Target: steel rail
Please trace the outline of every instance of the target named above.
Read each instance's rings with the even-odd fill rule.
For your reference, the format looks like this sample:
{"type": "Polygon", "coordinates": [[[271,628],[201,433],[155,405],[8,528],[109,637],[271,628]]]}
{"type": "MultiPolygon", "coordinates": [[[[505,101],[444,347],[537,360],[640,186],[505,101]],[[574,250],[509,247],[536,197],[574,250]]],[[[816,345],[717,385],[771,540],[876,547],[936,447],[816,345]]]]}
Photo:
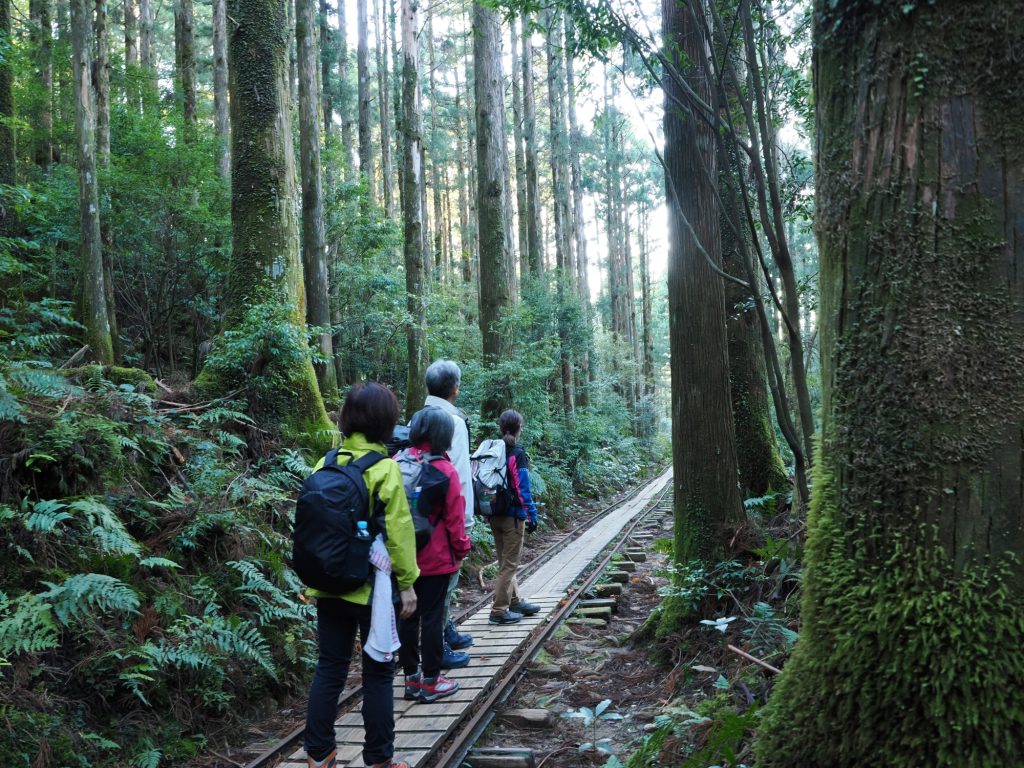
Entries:
{"type": "MultiPolygon", "coordinates": [[[[605,517],[612,511],[635,498],[665,471],[664,466],[654,478],[634,488],[625,495],[602,508],[567,532],[526,563],[521,564],[517,570],[517,578],[525,579],[550,559],[553,554],[605,517]]],[[[297,745],[304,733],[305,727],[301,725],[256,756],[250,761],[244,764],[244,768],[268,768],[273,760],[289,752],[297,745]]],[[[493,597],[493,590],[489,590],[474,602],[464,607],[460,607],[453,617],[456,624],[472,615],[489,602],[493,597]]],[[[361,685],[355,685],[346,689],[339,698],[338,705],[339,717],[358,698],[362,691],[361,685]]],[[[664,491],[652,507],[656,506],[664,496],[664,491]]],[[[638,516],[638,520],[647,515],[650,511],[638,516]]],[[[630,527],[631,532],[635,525],[630,527]]]]}
{"type": "Polygon", "coordinates": [[[525,667],[535,656],[600,578],[614,557],[642,523],[646,521],[660,506],[673,487],[669,484],[608,546],[608,552],[562,603],[545,624],[538,626],[525,649],[515,653],[502,668],[498,678],[485,699],[478,704],[473,714],[467,722],[454,724],[453,729],[461,731],[448,739],[448,747],[441,755],[437,756],[442,744],[436,744],[425,757],[424,768],[453,768],[460,764],[494,716],[494,705],[506,698],[524,674],[525,667]]]}

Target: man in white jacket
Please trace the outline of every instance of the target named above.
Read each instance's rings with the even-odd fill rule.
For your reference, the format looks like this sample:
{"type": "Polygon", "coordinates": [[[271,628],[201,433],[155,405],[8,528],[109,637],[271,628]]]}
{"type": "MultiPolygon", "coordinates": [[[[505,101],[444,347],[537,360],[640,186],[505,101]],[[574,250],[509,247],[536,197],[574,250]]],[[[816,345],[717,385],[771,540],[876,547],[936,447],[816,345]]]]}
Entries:
{"type": "MultiPolygon", "coordinates": [[[[428,395],[424,403],[425,407],[437,407],[450,414],[455,426],[452,444],[448,455],[458,474],[465,503],[465,528],[469,535],[474,522],[474,501],[470,457],[469,433],[466,413],[454,405],[460,391],[461,370],[455,362],[441,359],[434,362],[426,369],[425,380],[428,395]]],[[[450,617],[450,608],[459,577],[458,570],[451,579],[445,605],[444,638],[445,642],[442,666],[449,669],[469,665],[469,655],[459,651],[472,645],[472,636],[458,633],[450,617]]]]}

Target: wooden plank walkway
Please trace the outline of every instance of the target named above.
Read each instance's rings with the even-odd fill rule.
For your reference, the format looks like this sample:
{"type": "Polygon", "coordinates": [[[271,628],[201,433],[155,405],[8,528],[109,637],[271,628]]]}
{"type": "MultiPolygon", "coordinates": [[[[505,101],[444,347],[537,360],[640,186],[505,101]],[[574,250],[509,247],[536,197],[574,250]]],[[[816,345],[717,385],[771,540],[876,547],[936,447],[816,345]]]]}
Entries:
{"type": "MultiPolygon", "coordinates": [[[[399,667],[395,680],[395,758],[407,760],[412,768],[420,766],[435,745],[445,739],[489,687],[510,655],[522,647],[537,626],[548,621],[570,587],[614,538],[660,494],[672,477],[670,469],[653,481],[636,496],[608,515],[569,544],[564,552],[539,568],[528,580],[519,585],[522,597],[541,606],[541,612],[514,625],[500,626],[488,624],[489,605],[467,619],[458,628],[474,635],[474,645],[468,651],[471,657],[469,666],[445,674],[459,682],[460,689],[455,695],[434,703],[409,702],[403,698],[402,674],[399,667]]],[[[362,766],[362,746],[364,735],[360,711],[352,711],[341,716],[336,723],[339,768],[362,766]]],[[[298,750],[278,765],[284,768],[304,768],[307,764],[305,750],[298,750]]]]}

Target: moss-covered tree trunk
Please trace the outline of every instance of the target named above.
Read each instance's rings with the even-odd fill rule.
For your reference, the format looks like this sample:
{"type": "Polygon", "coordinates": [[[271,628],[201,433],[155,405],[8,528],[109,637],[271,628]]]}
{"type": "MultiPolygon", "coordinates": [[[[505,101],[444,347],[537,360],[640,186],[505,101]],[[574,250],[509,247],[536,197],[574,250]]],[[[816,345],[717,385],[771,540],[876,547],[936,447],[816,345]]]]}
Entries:
{"type": "Polygon", "coordinates": [[[403,110],[402,131],[403,160],[402,169],[402,199],[404,230],[404,255],[408,312],[410,320],[406,330],[408,369],[406,408],[409,416],[421,407],[426,395],[424,376],[427,364],[426,314],[424,276],[425,252],[422,233],[423,221],[423,206],[422,197],[423,175],[421,145],[421,118],[418,99],[418,60],[415,34],[418,27],[417,0],[402,0],[401,11],[402,57],[402,106],[403,110]]]}
{"type": "Polygon", "coordinates": [[[539,277],[543,268],[543,247],[540,228],[540,217],[541,207],[539,185],[539,171],[536,129],[536,101],[534,84],[533,52],[530,15],[524,14],[522,18],[523,22],[522,51],[522,74],[524,113],[523,131],[525,172],[526,176],[527,237],[530,273],[534,277],[539,277]]]}
{"type": "Polygon", "coordinates": [[[293,142],[287,106],[289,65],[285,0],[229,0],[229,88],[231,125],[232,243],[225,311],[225,327],[229,338],[238,339],[238,346],[217,342],[216,351],[197,381],[197,386],[219,393],[245,388],[263,427],[280,428],[282,432],[319,449],[330,442],[333,431],[318,388],[305,337],[305,301],[295,205],[293,142]]]}
{"type": "Polygon", "coordinates": [[[325,363],[315,365],[320,390],[327,398],[337,400],[338,396],[337,378],[333,358],[333,337],[328,329],[331,323],[330,313],[326,239],[323,212],[323,197],[321,171],[320,132],[321,116],[317,75],[320,64],[316,36],[318,26],[315,0],[296,0],[295,5],[298,68],[301,185],[302,197],[302,251],[307,323],[326,329],[320,335],[319,352],[325,363]]]}
{"type": "Polygon", "coordinates": [[[70,4],[74,78],[76,140],[79,177],[80,222],[79,249],[82,272],[82,318],[86,329],[85,336],[92,355],[99,362],[110,366],[114,361],[113,348],[107,303],[107,294],[100,235],[99,194],[96,172],[95,137],[91,76],[92,64],[92,4],[87,0],[72,0],[70,4]]]}
{"type": "Polygon", "coordinates": [[[369,84],[368,14],[367,5],[368,0],[357,0],[357,87],[358,109],[359,171],[367,187],[367,192],[364,202],[366,206],[373,204],[376,198],[373,159],[372,128],[371,124],[372,108],[369,84]]]}
{"type": "MultiPolygon", "coordinates": [[[[0,167],[0,183],[10,185],[16,184],[16,144],[14,131],[12,125],[14,118],[14,96],[13,87],[14,81],[11,60],[5,55],[0,62],[0,121],[0,167]]],[[[5,48],[11,44],[11,0],[0,0],[0,41],[5,48]]],[[[14,233],[14,216],[7,211],[6,204],[0,212],[0,234],[9,236],[14,233]]]]}
{"type": "Polygon", "coordinates": [[[98,163],[102,166],[108,166],[110,157],[110,60],[109,56],[108,7],[107,0],[95,0],[95,59],[93,63],[93,81],[96,110],[96,138],[98,163]]]}
{"type": "Polygon", "coordinates": [[[823,432],[809,521],[801,640],[770,700],[758,747],[758,767],[948,766],[962,768],[1020,765],[1024,720],[1024,517],[1024,88],[1020,59],[1024,46],[1024,16],[998,0],[896,4],[819,1],[815,12],[815,100],[817,108],[823,398],[823,432]]]}
{"type": "Polygon", "coordinates": [[[44,171],[48,169],[53,161],[53,106],[52,26],[50,0],[30,0],[31,35],[34,51],[34,58],[40,91],[37,101],[37,110],[32,117],[35,136],[34,158],[37,165],[44,171]]]}
{"type": "Polygon", "coordinates": [[[218,174],[226,181],[230,183],[230,124],[228,98],[227,29],[226,0],[213,0],[212,7],[213,69],[214,105],[214,127],[218,142],[217,159],[218,174]]]}
{"type": "MultiPolygon", "coordinates": [[[[713,561],[723,558],[734,529],[744,520],[737,480],[737,466],[729,388],[723,281],[708,262],[720,265],[719,215],[713,180],[717,169],[714,132],[704,122],[682,113],[677,105],[682,98],[681,85],[675,78],[667,78],[664,122],[666,183],[669,199],[669,254],[668,277],[672,390],[675,521],[675,558],[679,563],[694,559],[713,561]]],[[[695,14],[703,13],[699,4],[665,0],[663,4],[663,27],[666,55],[680,70],[688,85],[706,101],[712,100],[708,71],[705,67],[705,40],[695,14]]],[[[671,610],[665,616],[671,622],[671,610]]]]}
{"type": "MultiPolygon", "coordinates": [[[[477,198],[479,249],[479,320],[483,343],[483,357],[485,366],[493,369],[509,352],[507,334],[500,333],[498,323],[511,302],[507,268],[509,249],[509,234],[505,228],[504,203],[507,149],[504,127],[504,102],[501,60],[501,36],[497,11],[477,1],[473,6],[473,56],[476,115],[477,198]]],[[[483,415],[488,418],[496,417],[503,407],[508,407],[507,387],[501,382],[492,381],[483,405],[483,415]]]]}
{"type": "MultiPolygon", "coordinates": [[[[757,312],[749,290],[733,282],[725,282],[730,388],[740,486],[744,498],[763,497],[769,490],[782,491],[787,488],[787,477],[780,453],[771,414],[772,400],[768,387],[766,365],[757,312]]],[[[736,241],[737,234],[748,236],[739,211],[724,210],[721,225],[723,266],[726,273],[743,278],[758,274],[742,262],[749,250],[736,241]]],[[[732,195],[725,189],[721,197],[727,208],[732,195]]],[[[762,284],[758,281],[758,296],[764,293],[762,284]]],[[[731,166],[722,173],[733,173],[731,166]]]]}
{"type": "Polygon", "coordinates": [[[176,89],[181,106],[183,119],[187,128],[195,125],[197,118],[196,67],[193,0],[175,0],[174,5],[176,71],[177,80],[176,89]]]}

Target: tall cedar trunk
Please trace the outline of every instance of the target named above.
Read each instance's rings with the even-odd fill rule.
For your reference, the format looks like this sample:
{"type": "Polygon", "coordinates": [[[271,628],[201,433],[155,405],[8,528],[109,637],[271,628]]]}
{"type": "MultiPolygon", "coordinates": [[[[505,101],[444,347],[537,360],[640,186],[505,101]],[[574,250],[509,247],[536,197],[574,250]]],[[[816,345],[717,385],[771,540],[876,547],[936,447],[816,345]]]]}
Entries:
{"type": "Polygon", "coordinates": [[[250,405],[260,414],[262,426],[269,424],[317,449],[329,443],[334,429],[326,413],[304,342],[305,302],[295,209],[294,160],[291,126],[286,101],[289,97],[287,20],[284,0],[229,0],[227,14],[231,22],[228,39],[230,113],[231,123],[232,243],[225,308],[225,328],[245,327],[246,317],[279,316],[283,307],[288,312],[283,321],[295,327],[290,336],[303,348],[285,353],[283,361],[264,348],[252,363],[252,372],[242,381],[225,381],[224,374],[207,366],[196,384],[215,392],[244,385],[259,396],[250,405]],[[251,380],[261,376],[265,385],[257,390],[251,380]]]}
{"type": "MultiPolygon", "coordinates": [[[[138,56],[136,0],[123,0],[122,6],[123,22],[125,64],[127,68],[138,66],[138,56]]],[[[128,91],[131,92],[131,86],[127,86],[128,91]]]]}
{"type": "Polygon", "coordinates": [[[429,82],[431,129],[431,183],[434,218],[433,224],[434,258],[439,278],[446,279],[445,269],[447,264],[445,246],[443,215],[443,194],[441,166],[440,132],[438,128],[435,48],[433,30],[434,4],[432,3],[429,11],[427,28],[429,59],[429,82]]]}
{"type": "Polygon", "coordinates": [[[583,208],[582,174],[580,158],[580,147],[582,143],[582,135],[579,128],[576,110],[576,89],[574,59],[572,52],[572,42],[575,36],[574,26],[571,15],[565,17],[566,33],[566,80],[567,110],[569,125],[569,139],[568,143],[570,170],[570,188],[572,199],[572,219],[571,236],[575,244],[576,286],[581,306],[582,330],[584,337],[579,356],[580,375],[576,385],[577,403],[582,406],[589,405],[589,385],[593,375],[591,363],[593,340],[591,331],[592,317],[588,268],[587,244],[583,208]]]}
{"type": "Polygon", "coordinates": [[[110,153],[110,66],[107,0],[95,0],[95,48],[96,54],[93,64],[93,81],[95,92],[96,114],[96,150],[98,163],[104,167],[109,163],[110,153]]]}
{"type": "MultiPolygon", "coordinates": [[[[79,239],[82,274],[82,316],[85,327],[85,337],[92,355],[98,362],[109,365],[114,362],[112,339],[106,300],[105,278],[100,236],[99,195],[96,171],[95,142],[91,70],[93,65],[91,51],[93,40],[92,3],[88,0],[73,0],[70,4],[73,54],[73,72],[75,99],[75,125],[79,175],[80,227],[79,239]]],[[[6,0],[0,0],[0,9],[9,7],[6,0]]]]}
{"type": "MultiPolygon", "coordinates": [[[[501,36],[497,12],[477,1],[473,6],[473,54],[476,127],[477,187],[479,254],[479,320],[483,343],[483,362],[491,370],[511,353],[506,334],[499,332],[498,323],[511,302],[506,267],[509,251],[508,234],[505,230],[504,202],[507,148],[504,127],[503,75],[501,65],[501,36]]],[[[495,418],[508,402],[508,382],[492,381],[483,403],[483,418],[495,418]]]]}
{"type": "MultiPolygon", "coordinates": [[[[302,205],[302,258],[306,305],[306,323],[326,329],[331,325],[321,173],[321,159],[319,131],[321,114],[318,97],[317,76],[319,62],[316,35],[318,25],[315,0],[295,0],[295,8],[298,64],[300,151],[302,205]]],[[[328,329],[320,334],[319,355],[327,362],[314,365],[321,394],[330,399],[336,399],[338,383],[333,358],[332,336],[328,329]]]]}
{"type": "Polygon", "coordinates": [[[523,15],[523,50],[522,63],[523,79],[524,123],[523,127],[527,194],[527,232],[530,272],[534,277],[539,277],[543,268],[543,248],[540,231],[540,203],[538,159],[536,136],[536,106],[534,86],[532,34],[529,16],[523,15]]]}
{"type": "Polygon", "coordinates": [[[320,87],[322,95],[322,110],[323,128],[325,139],[330,137],[333,131],[333,116],[334,112],[333,101],[334,87],[332,75],[332,55],[333,48],[332,31],[328,23],[329,9],[327,0],[319,0],[319,9],[318,21],[320,44],[320,87]]]}
{"type": "MultiPolygon", "coordinates": [[[[682,114],[676,104],[682,98],[680,84],[672,78],[665,78],[665,179],[669,197],[669,287],[675,513],[675,560],[682,563],[694,558],[712,562],[723,560],[733,532],[743,521],[743,510],[737,482],[737,465],[729,390],[724,293],[722,283],[700,251],[702,247],[711,261],[720,266],[719,220],[713,180],[716,166],[714,132],[704,123],[682,114]]],[[[663,0],[664,55],[682,71],[688,85],[706,101],[712,99],[702,34],[687,6],[674,0],[663,0]]],[[[675,620],[670,610],[664,617],[669,625],[675,620]]]]}
{"type": "MultiPolygon", "coordinates": [[[[0,62],[0,118],[5,121],[0,126],[0,183],[13,186],[17,181],[16,140],[12,126],[14,117],[13,74],[9,58],[5,55],[0,62]]],[[[0,0],[0,41],[6,46],[12,42],[11,9],[10,0],[0,0]]],[[[0,235],[12,236],[16,234],[17,224],[12,208],[6,204],[0,207],[0,235]]]]}
{"type": "Polygon", "coordinates": [[[157,64],[154,46],[154,18],[151,4],[152,0],[139,0],[139,46],[140,64],[146,73],[144,80],[148,97],[153,99],[158,92],[157,64]]]}
{"type": "Polygon", "coordinates": [[[295,27],[294,3],[285,0],[286,20],[288,32],[288,89],[289,99],[287,107],[290,112],[294,112],[298,101],[298,60],[295,27]]]}
{"type": "Polygon", "coordinates": [[[344,174],[347,181],[352,181],[355,177],[353,160],[353,151],[354,145],[352,127],[352,92],[350,80],[350,58],[348,44],[348,30],[345,0],[340,0],[337,4],[338,16],[338,55],[339,71],[338,110],[341,123],[342,146],[344,150],[345,164],[344,174]]]}
{"type": "Polygon", "coordinates": [[[781,180],[775,155],[777,146],[774,130],[776,116],[770,112],[762,74],[762,64],[757,57],[755,35],[749,0],[740,0],[740,16],[744,29],[743,37],[748,71],[748,82],[756,109],[756,121],[748,102],[744,102],[754,153],[759,151],[763,164],[763,183],[757,185],[762,226],[771,248],[774,261],[782,280],[788,346],[790,353],[790,372],[792,376],[792,387],[796,396],[804,453],[809,462],[812,457],[812,443],[815,429],[806,372],[802,336],[799,320],[800,316],[799,290],[785,229],[783,205],[780,188],[781,180]]]}
{"type": "Polygon", "coordinates": [[[386,43],[387,37],[387,26],[384,17],[385,2],[381,0],[379,6],[375,5],[375,28],[377,75],[377,87],[380,116],[380,127],[383,201],[386,216],[390,219],[395,217],[395,206],[393,158],[391,131],[391,106],[389,92],[389,80],[388,59],[386,43]]]}
{"type": "Polygon", "coordinates": [[[525,158],[523,139],[523,104],[521,80],[522,65],[517,27],[517,21],[514,17],[510,22],[511,38],[511,64],[514,156],[516,185],[516,200],[520,272],[524,281],[529,274],[529,250],[526,193],[526,181],[525,158]]]}
{"type": "Polygon", "coordinates": [[[824,0],[815,4],[814,35],[818,211],[817,229],[821,260],[822,431],[806,547],[801,638],[769,702],[758,745],[758,765],[850,768],[868,765],[980,767],[1019,764],[1024,712],[1024,578],[1019,564],[1024,552],[1024,270],[1024,81],[1019,77],[1024,18],[997,1],[920,3],[907,12],[898,4],[834,9],[824,0]]]}
{"type": "Polygon", "coordinates": [[[359,171],[367,186],[366,205],[372,205],[376,198],[374,177],[371,118],[372,112],[369,84],[368,33],[368,21],[367,0],[357,0],[357,73],[359,157],[359,171]]]}
{"type": "Polygon", "coordinates": [[[622,240],[624,245],[622,266],[624,278],[623,285],[623,301],[629,353],[631,362],[629,374],[628,393],[630,407],[636,412],[640,387],[638,377],[641,361],[637,327],[632,239],[631,210],[628,202],[623,202],[623,219],[622,240]]]}
{"type": "Polygon", "coordinates": [[[639,254],[641,281],[642,322],[643,326],[642,341],[642,359],[643,393],[646,398],[653,398],[655,391],[652,320],[652,295],[650,273],[649,248],[649,209],[646,204],[642,202],[639,216],[640,222],[639,233],[639,254]]]}
{"type": "Polygon", "coordinates": [[[30,0],[31,32],[31,39],[35,53],[35,65],[41,92],[38,110],[33,117],[33,124],[35,132],[34,155],[35,163],[45,171],[53,163],[53,88],[52,37],[50,0],[30,0]]]}
{"type": "Polygon", "coordinates": [[[230,129],[228,95],[227,30],[226,0],[213,0],[213,74],[214,96],[214,117],[215,131],[219,144],[217,159],[218,173],[225,181],[230,181],[230,129]]]}
{"type": "Polygon", "coordinates": [[[463,117],[466,111],[463,107],[463,91],[459,76],[458,67],[455,67],[455,130],[457,145],[457,163],[460,230],[460,258],[462,281],[467,284],[472,281],[471,257],[472,249],[471,223],[469,212],[469,179],[466,167],[469,150],[468,131],[464,130],[463,117]]]}
{"type": "MultiPolygon", "coordinates": [[[[95,0],[95,22],[94,31],[96,56],[92,66],[92,75],[96,113],[96,162],[98,170],[104,170],[110,166],[110,70],[107,0],[95,0]]],[[[101,225],[101,250],[104,274],[105,305],[108,315],[108,323],[115,357],[120,355],[113,281],[112,245],[109,225],[101,225]]]]}
{"type": "Polygon", "coordinates": [[[402,57],[403,156],[402,189],[404,232],[404,252],[407,298],[407,309],[411,319],[407,328],[408,375],[406,404],[409,417],[421,407],[426,395],[424,377],[427,365],[426,320],[424,286],[424,253],[422,237],[422,208],[421,119],[417,101],[418,78],[417,46],[415,36],[418,25],[417,0],[402,0],[401,13],[402,57]]]}
{"type": "MultiPolygon", "coordinates": [[[[747,288],[728,281],[724,283],[728,341],[729,372],[740,485],[745,498],[764,496],[770,490],[781,491],[787,488],[787,476],[779,451],[771,415],[772,401],[768,388],[764,348],[761,341],[758,314],[752,302],[760,300],[763,284],[757,280],[757,296],[753,297],[747,288]]],[[[731,196],[727,190],[721,196],[725,206],[722,212],[721,232],[723,269],[728,273],[746,278],[757,274],[751,267],[743,262],[750,250],[736,241],[736,232],[747,233],[741,223],[740,212],[729,207],[731,196]]],[[[724,175],[734,172],[731,166],[722,170],[723,187],[729,182],[724,175]]]]}
{"type": "Polygon", "coordinates": [[[197,118],[196,67],[193,0],[175,0],[174,4],[176,72],[181,102],[182,114],[186,127],[194,126],[197,118]]]}

